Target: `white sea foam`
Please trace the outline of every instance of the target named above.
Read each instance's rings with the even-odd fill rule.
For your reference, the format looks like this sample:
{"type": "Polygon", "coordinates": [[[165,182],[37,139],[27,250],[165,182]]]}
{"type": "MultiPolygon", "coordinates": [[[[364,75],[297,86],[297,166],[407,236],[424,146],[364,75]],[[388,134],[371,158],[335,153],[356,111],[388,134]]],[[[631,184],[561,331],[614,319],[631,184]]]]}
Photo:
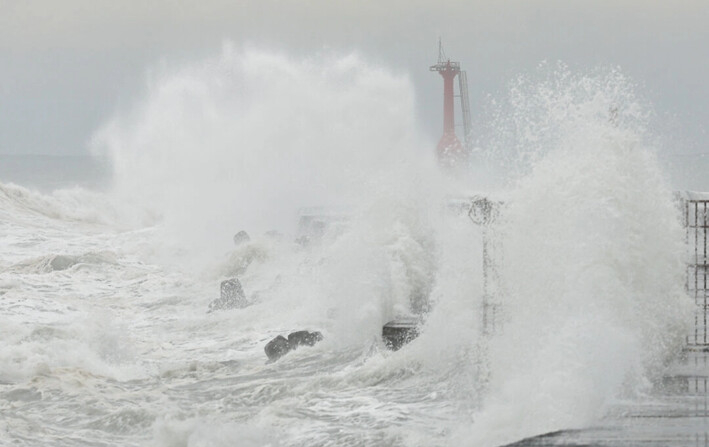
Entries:
{"type": "Polygon", "coordinates": [[[0,409],[9,419],[0,426],[0,440],[18,441],[20,445],[102,443],[110,445],[200,446],[205,445],[493,445],[550,430],[591,424],[620,392],[630,395],[652,379],[684,333],[680,229],[664,176],[642,135],[646,117],[626,79],[616,73],[580,77],[564,69],[549,81],[529,80],[516,84],[509,105],[489,127],[498,131],[480,144],[499,158],[518,160],[496,230],[503,250],[499,266],[504,330],[489,340],[480,337],[483,288],[481,231],[465,216],[447,212],[449,197],[486,185],[463,170],[455,180],[446,179],[433,164],[433,145],[415,130],[413,89],[408,78],[371,65],[359,56],[320,55],[306,60],[227,45],[215,58],[155,73],[146,96],[105,125],[95,137],[96,150],[107,152],[115,167],[114,191],[102,195],[78,189],[42,194],[12,185],[0,185],[3,252],[0,262],[0,409]],[[380,341],[381,325],[394,316],[410,313],[412,298],[427,295],[431,306],[421,336],[399,352],[387,352],[380,341]],[[319,240],[297,244],[294,230],[299,206],[343,207],[349,216],[347,223],[325,229],[319,240]],[[299,329],[322,330],[326,340],[313,347],[299,349],[268,365],[262,347],[272,337],[299,329]],[[238,276],[250,305],[246,308],[207,313],[209,302],[218,296],[221,279],[238,276]],[[235,248],[230,239],[243,228],[252,239],[235,248]],[[616,124],[608,123],[608,108],[620,103],[616,124]]]}
{"type": "Polygon", "coordinates": [[[555,68],[541,84],[522,80],[515,87],[510,118],[517,127],[520,151],[527,147],[529,164],[510,193],[500,226],[504,254],[501,269],[504,287],[504,331],[490,341],[490,388],[470,434],[475,445],[494,445],[547,431],[584,426],[602,415],[618,393],[635,391],[660,371],[668,357],[677,353],[690,320],[690,302],[683,292],[683,233],[671,190],[644,135],[629,81],[615,71],[591,77],[572,75],[565,67],[555,68]]]}
{"type": "Polygon", "coordinates": [[[375,67],[356,55],[344,56],[325,54],[299,61],[284,55],[225,45],[220,55],[200,63],[171,70],[160,70],[152,76],[147,97],[106,125],[94,138],[96,150],[107,154],[113,162],[116,191],[125,202],[134,202],[163,217],[167,230],[182,244],[208,248],[220,254],[224,235],[243,229],[254,233],[275,229],[292,231],[297,209],[304,206],[356,206],[363,195],[368,198],[376,191],[410,184],[402,174],[411,175],[410,167],[432,161],[425,140],[415,129],[413,88],[407,77],[375,67]],[[397,169],[398,178],[388,179],[397,169]]]}

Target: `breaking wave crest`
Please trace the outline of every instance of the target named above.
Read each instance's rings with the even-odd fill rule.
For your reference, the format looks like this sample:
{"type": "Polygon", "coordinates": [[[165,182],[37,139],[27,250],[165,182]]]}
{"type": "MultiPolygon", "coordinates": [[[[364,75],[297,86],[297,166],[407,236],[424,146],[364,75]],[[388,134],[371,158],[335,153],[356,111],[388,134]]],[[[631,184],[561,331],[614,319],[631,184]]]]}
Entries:
{"type": "Polygon", "coordinates": [[[50,193],[43,193],[11,183],[0,183],[0,214],[6,222],[20,222],[32,226],[46,224],[56,221],[109,225],[126,225],[127,222],[119,207],[114,206],[114,202],[106,194],[77,187],[68,189],[58,189],[50,193]]]}
{"type": "Polygon", "coordinates": [[[505,119],[498,125],[512,132],[521,172],[505,200],[498,229],[502,247],[500,261],[502,317],[503,330],[489,340],[489,388],[471,431],[465,430],[475,445],[495,445],[554,430],[585,426],[600,417],[615,398],[644,390],[661,371],[668,359],[680,350],[690,319],[690,300],[684,295],[684,236],[673,194],[647,137],[643,110],[635,97],[633,84],[615,69],[593,76],[577,76],[561,65],[545,72],[541,82],[522,78],[513,86],[505,119]]]}
{"type": "MultiPolygon", "coordinates": [[[[144,98],[106,124],[95,136],[94,145],[113,160],[115,186],[108,196],[73,189],[42,195],[14,185],[0,185],[0,208],[16,235],[11,256],[4,256],[0,291],[12,319],[2,332],[0,381],[12,383],[11,395],[29,401],[39,394],[20,382],[38,377],[39,383],[68,382],[56,388],[72,390],[72,402],[90,413],[93,391],[75,391],[74,380],[103,389],[106,411],[102,418],[78,422],[89,433],[132,441],[152,435],[156,445],[275,443],[286,445],[496,445],[552,430],[586,426],[596,420],[617,397],[645,391],[683,339],[689,302],[683,293],[683,236],[668,184],[646,136],[649,116],[629,80],[616,70],[578,76],[564,67],[547,67],[514,83],[508,100],[499,102],[480,145],[508,179],[508,189],[490,197],[499,202],[499,218],[487,232],[493,239],[496,289],[484,291],[481,230],[465,214],[445,211],[472,185],[482,185],[470,172],[450,181],[434,166],[432,144],[415,129],[413,88],[408,78],[371,65],[358,56],[321,55],[305,60],[226,45],[219,55],[196,64],[157,71],[144,98]],[[324,342],[264,366],[263,344],[277,334],[305,328],[324,332],[324,342]],[[391,318],[417,312],[427,316],[420,336],[398,352],[387,352],[381,342],[381,326],[391,318]],[[343,210],[346,217],[311,240],[296,237],[297,211],[307,205],[343,210]],[[250,306],[207,314],[222,279],[238,276],[250,306]],[[482,337],[483,300],[487,293],[501,305],[496,333],[482,337]],[[116,222],[155,225],[144,231],[113,232],[116,222]],[[234,248],[231,235],[245,229],[251,238],[234,248]],[[158,256],[164,239],[171,245],[164,257],[158,256]],[[95,231],[94,224],[110,223],[108,231],[95,231]],[[54,227],[39,233],[26,225],[54,227]],[[23,246],[37,232],[39,240],[23,246]]],[[[66,413],[64,394],[57,392],[51,408],[58,416],[66,413]]]]}
{"type": "Polygon", "coordinates": [[[151,80],[146,98],[108,123],[94,137],[95,150],[108,155],[114,167],[115,190],[123,202],[130,202],[161,216],[167,228],[180,243],[218,253],[226,235],[242,230],[262,232],[275,229],[292,232],[298,209],[305,206],[352,207],[390,190],[400,191],[413,184],[408,175],[433,161],[415,125],[413,86],[408,78],[372,65],[356,55],[323,54],[299,60],[277,53],[238,48],[226,43],[221,54],[197,64],[157,72],[151,80]]]}

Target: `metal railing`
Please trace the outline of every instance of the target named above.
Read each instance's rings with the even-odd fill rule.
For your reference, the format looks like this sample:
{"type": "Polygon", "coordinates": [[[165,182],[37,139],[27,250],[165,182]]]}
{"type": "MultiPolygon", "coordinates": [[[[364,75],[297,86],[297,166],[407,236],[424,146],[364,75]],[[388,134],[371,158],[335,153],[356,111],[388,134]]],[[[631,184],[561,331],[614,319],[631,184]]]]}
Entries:
{"type": "Polygon", "coordinates": [[[693,299],[695,305],[694,330],[687,337],[687,346],[691,349],[709,350],[709,329],[707,324],[709,308],[708,269],[709,265],[708,250],[709,214],[709,193],[694,193],[688,192],[681,194],[681,201],[683,209],[684,224],[686,231],[687,261],[686,290],[693,299]]]}

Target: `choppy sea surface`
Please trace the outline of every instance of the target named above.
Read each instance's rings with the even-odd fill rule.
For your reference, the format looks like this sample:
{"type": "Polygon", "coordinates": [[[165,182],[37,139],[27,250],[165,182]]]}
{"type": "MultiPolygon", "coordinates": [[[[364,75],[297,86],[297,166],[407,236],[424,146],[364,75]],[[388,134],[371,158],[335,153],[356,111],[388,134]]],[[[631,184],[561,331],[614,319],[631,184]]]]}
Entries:
{"type": "Polygon", "coordinates": [[[325,253],[321,247],[304,248],[286,236],[252,235],[252,241],[233,250],[230,235],[224,235],[224,254],[196,270],[181,246],[164,246],[158,225],[129,230],[115,224],[104,194],[74,187],[46,193],[4,182],[0,187],[2,257],[0,261],[0,303],[2,307],[0,381],[0,438],[14,445],[402,445],[435,443],[444,438],[451,420],[471,411],[471,402],[455,388],[466,379],[456,354],[445,360],[449,366],[425,364],[407,351],[388,352],[378,335],[390,312],[371,307],[376,301],[353,290],[341,292],[347,297],[316,296],[325,253]],[[296,350],[274,364],[267,364],[263,348],[272,337],[300,329],[321,330],[326,339],[315,347],[296,350]],[[219,281],[232,276],[240,277],[251,307],[208,313],[208,304],[219,296],[219,281]]]}
{"type": "Polygon", "coordinates": [[[637,103],[632,82],[616,71],[586,76],[558,66],[516,82],[483,127],[473,166],[442,170],[432,158],[433,141],[417,132],[412,81],[351,55],[302,60],[228,45],[215,57],[156,75],[144,98],[106,123],[91,140],[103,160],[0,157],[0,444],[24,446],[496,446],[552,431],[592,427],[621,402],[650,399],[689,331],[693,308],[685,292],[684,233],[667,177],[645,132],[647,115],[637,103]],[[385,349],[381,326],[393,318],[411,315],[417,307],[425,309],[420,336],[396,353],[385,349]],[[302,329],[322,332],[324,340],[268,364],[263,346],[274,337],[302,329]],[[239,278],[249,305],[243,308],[207,312],[224,279],[239,278]],[[459,205],[483,194],[495,203],[495,216],[482,228],[459,205]],[[325,222],[305,241],[299,223],[305,206],[325,222]],[[235,246],[231,237],[243,229],[251,240],[235,246]],[[483,326],[483,315],[496,321],[494,332],[483,326]],[[485,303],[497,304],[495,315],[485,314],[485,303]],[[607,112],[623,105],[610,121],[607,112]],[[505,170],[506,180],[491,179],[505,170]]]}

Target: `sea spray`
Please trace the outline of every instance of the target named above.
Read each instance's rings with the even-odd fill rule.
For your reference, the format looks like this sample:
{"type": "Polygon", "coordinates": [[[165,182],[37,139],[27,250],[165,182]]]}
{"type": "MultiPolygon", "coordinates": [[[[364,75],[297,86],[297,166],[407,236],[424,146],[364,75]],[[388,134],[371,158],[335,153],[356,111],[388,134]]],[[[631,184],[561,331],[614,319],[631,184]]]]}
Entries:
{"type": "Polygon", "coordinates": [[[498,271],[504,283],[502,329],[489,339],[481,338],[482,260],[481,232],[464,214],[445,214],[450,199],[471,188],[486,190],[478,178],[444,182],[433,164],[433,143],[421,137],[413,126],[413,94],[409,80],[354,57],[327,56],[300,60],[268,52],[227,48],[217,57],[155,74],[146,98],[108,124],[95,139],[115,162],[115,192],[123,205],[139,205],[148,211],[148,229],[124,232],[96,223],[113,219],[100,203],[86,206],[102,219],[76,219],[72,204],[5,187],[7,245],[0,280],[3,307],[2,396],[9,406],[6,438],[127,445],[144,444],[153,431],[154,445],[269,443],[275,438],[284,445],[494,445],[550,430],[586,425],[602,414],[613,397],[643,387],[684,335],[682,290],[681,235],[667,185],[644,136],[648,118],[632,94],[632,85],[615,73],[584,77],[567,71],[548,80],[524,79],[491,127],[491,160],[523,160],[501,165],[515,173],[495,230],[504,251],[498,271]],[[405,309],[414,291],[429,292],[431,308],[420,337],[398,352],[387,352],[380,341],[381,323],[405,309]],[[351,220],[309,244],[296,244],[288,230],[300,205],[346,206],[351,220]],[[325,341],[266,365],[262,346],[274,335],[297,329],[323,330],[325,341]],[[62,254],[80,256],[105,250],[115,253],[115,263],[84,263],[59,271],[16,269],[22,262],[62,254]],[[222,279],[236,271],[252,304],[243,309],[206,313],[222,279]],[[189,270],[155,260],[163,238],[179,248],[169,252],[179,260],[205,253],[189,270]],[[254,258],[246,268],[227,254],[234,232],[247,229],[252,240],[229,254],[254,258]],[[37,209],[51,202],[58,207],[39,219],[37,209]],[[275,227],[284,229],[281,238],[262,234],[275,227]]]}
{"type": "Polygon", "coordinates": [[[340,343],[376,342],[387,319],[426,309],[434,277],[436,251],[430,212],[438,209],[444,186],[427,140],[415,129],[413,88],[408,78],[371,65],[357,55],[320,54],[300,61],[274,52],[235,48],[228,43],[216,57],[154,75],[147,97],[106,125],[95,137],[96,150],[106,151],[114,164],[115,194],[122,200],[145,209],[159,222],[170,244],[177,244],[196,269],[205,269],[228,250],[232,233],[244,228],[254,236],[254,241],[237,250],[247,252],[257,245],[279,255],[258,258],[245,269],[232,263],[214,270],[239,272],[246,291],[256,294],[259,307],[289,310],[287,321],[311,321],[326,314],[336,319],[330,324],[340,343]],[[294,236],[299,208],[314,206],[327,209],[344,209],[349,218],[344,231],[328,228],[320,241],[313,241],[305,248],[287,242],[294,236]],[[285,233],[282,243],[264,242],[259,234],[274,228],[285,233]]]}
{"type": "MultiPolygon", "coordinates": [[[[415,130],[412,87],[407,79],[351,56],[294,60],[281,54],[226,48],[220,56],[156,74],[145,98],[105,126],[96,136],[97,150],[105,150],[114,162],[116,200],[124,209],[144,208],[134,221],[140,230],[119,232],[111,225],[104,231],[55,216],[56,232],[41,234],[55,246],[72,237],[72,256],[108,249],[116,254],[116,264],[89,264],[47,273],[2,271],[3,302],[18,326],[32,320],[0,353],[12,370],[23,369],[6,388],[14,395],[24,393],[24,378],[60,383],[48,391],[40,403],[13,401],[13,437],[74,440],[71,434],[80,428],[84,441],[126,445],[142,444],[154,426],[154,445],[212,442],[217,437],[232,445],[253,433],[257,443],[273,434],[286,445],[432,445],[444,438],[441,421],[450,421],[470,394],[457,392],[468,383],[464,359],[457,355],[473,332],[475,292],[465,289],[480,276],[469,272],[466,257],[479,264],[476,248],[462,245],[476,236],[467,222],[451,227],[442,219],[449,190],[435,165],[431,143],[415,130]],[[388,319],[411,310],[411,298],[428,295],[462,319],[433,318],[430,337],[420,339],[418,345],[391,355],[381,343],[381,326],[388,319]],[[343,229],[326,229],[320,241],[296,242],[291,231],[299,206],[343,206],[351,217],[343,229]],[[267,366],[262,346],[273,336],[299,329],[322,330],[325,340],[311,349],[298,350],[267,366]],[[221,276],[237,272],[251,305],[242,309],[207,313],[208,303],[218,295],[221,276]],[[232,235],[243,228],[251,234],[251,241],[235,250],[253,258],[245,269],[230,256],[232,235]],[[72,327],[71,331],[52,331],[50,341],[25,341],[40,317],[46,326],[72,327]],[[84,319],[102,315],[111,320],[96,319],[97,335],[87,333],[84,319]],[[441,350],[437,333],[455,338],[441,350]],[[262,232],[276,228],[284,234],[275,238],[262,232]],[[42,348],[42,356],[25,355],[36,346],[42,348]],[[259,427],[268,427],[269,436],[260,437],[259,427]]],[[[42,259],[62,252],[42,246],[17,246],[17,260],[42,259]]],[[[7,227],[21,238],[35,231],[16,224],[7,227]]],[[[21,219],[33,218],[22,208],[21,219]]]]}
{"type": "Polygon", "coordinates": [[[489,352],[490,383],[487,395],[470,431],[464,430],[470,445],[495,445],[554,430],[583,427],[597,419],[618,394],[636,391],[661,370],[665,360],[680,349],[688,320],[689,301],[683,293],[683,234],[671,190],[652,150],[644,139],[644,116],[635,99],[632,84],[616,70],[593,76],[577,76],[564,67],[556,67],[544,82],[518,81],[512,90],[511,110],[502,124],[514,137],[519,176],[502,211],[504,261],[500,270],[505,287],[503,331],[490,339],[489,352]]]}
{"type": "Polygon", "coordinates": [[[216,254],[236,230],[259,232],[275,229],[292,232],[298,209],[305,206],[354,206],[369,198],[378,187],[392,188],[400,177],[383,184],[375,182],[387,178],[393,169],[432,160],[425,139],[415,129],[413,88],[408,78],[371,65],[356,55],[319,54],[299,61],[282,54],[225,44],[219,55],[194,64],[153,72],[146,97],[111,121],[94,136],[95,151],[107,153],[114,167],[115,191],[122,200],[139,205],[164,224],[175,241],[216,254]]]}

